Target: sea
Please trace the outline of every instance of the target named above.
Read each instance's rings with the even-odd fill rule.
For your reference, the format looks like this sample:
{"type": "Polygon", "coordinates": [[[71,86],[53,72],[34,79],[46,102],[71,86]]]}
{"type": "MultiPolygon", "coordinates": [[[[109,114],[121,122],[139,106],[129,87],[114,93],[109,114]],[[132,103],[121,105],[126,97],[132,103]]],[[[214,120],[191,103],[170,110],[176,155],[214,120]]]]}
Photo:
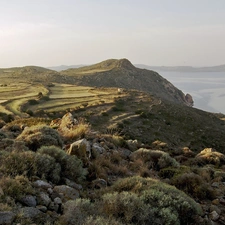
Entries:
{"type": "Polygon", "coordinates": [[[194,100],[194,107],[205,111],[217,113],[221,113],[225,114],[225,72],[179,72],[157,71],[159,74],[170,82],[176,87],[185,93],[190,93],[194,100]]]}

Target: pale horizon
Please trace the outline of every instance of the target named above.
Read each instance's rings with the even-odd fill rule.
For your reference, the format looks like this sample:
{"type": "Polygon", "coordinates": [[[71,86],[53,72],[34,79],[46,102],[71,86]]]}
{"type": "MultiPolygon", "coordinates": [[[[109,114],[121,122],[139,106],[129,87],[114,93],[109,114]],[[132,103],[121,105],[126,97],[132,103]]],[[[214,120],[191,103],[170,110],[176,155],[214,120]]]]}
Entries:
{"type": "Polygon", "coordinates": [[[225,37],[225,0],[200,0],[196,1],[192,0],[163,0],[159,1],[151,0],[117,0],[113,1],[101,0],[38,0],[31,1],[25,0],[2,0],[0,12],[0,68],[20,67],[31,65],[45,67],[51,67],[65,65],[94,64],[112,58],[126,58],[134,64],[143,64],[151,66],[182,66],[203,67],[216,66],[225,64],[225,47],[224,43],[225,37]]]}

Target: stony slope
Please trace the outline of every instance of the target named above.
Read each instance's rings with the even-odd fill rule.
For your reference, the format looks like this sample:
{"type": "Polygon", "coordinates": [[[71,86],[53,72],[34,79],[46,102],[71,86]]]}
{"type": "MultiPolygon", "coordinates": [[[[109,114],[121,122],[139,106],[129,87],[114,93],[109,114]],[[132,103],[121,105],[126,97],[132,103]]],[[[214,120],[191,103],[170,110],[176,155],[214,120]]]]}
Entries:
{"type": "Polygon", "coordinates": [[[131,62],[126,59],[117,60],[111,59],[112,60],[107,60],[97,64],[90,66],[83,67],[75,69],[70,69],[60,72],[64,75],[73,77],[76,84],[81,85],[94,86],[115,87],[131,89],[134,89],[147,92],[161,98],[178,103],[182,103],[190,106],[193,103],[191,97],[188,101],[183,92],[175,87],[168,81],[162,77],[156,72],[137,68],[131,64],[131,62]]]}

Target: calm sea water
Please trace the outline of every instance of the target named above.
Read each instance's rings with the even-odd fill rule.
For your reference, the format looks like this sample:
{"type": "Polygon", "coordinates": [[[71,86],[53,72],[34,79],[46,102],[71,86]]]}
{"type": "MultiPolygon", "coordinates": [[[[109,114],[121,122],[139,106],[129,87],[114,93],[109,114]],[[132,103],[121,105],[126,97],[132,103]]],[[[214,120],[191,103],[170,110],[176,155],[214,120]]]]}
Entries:
{"type": "Polygon", "coordinates": [[[181,90],[185,93],[191,94],[194,100],[194,107],[207,111],[211,112],[215,112],[219,113],[220,112],[225,114],[225,72],[173,72],[157,71],[158,73],[169,81],[175,86],[181,90]]]}

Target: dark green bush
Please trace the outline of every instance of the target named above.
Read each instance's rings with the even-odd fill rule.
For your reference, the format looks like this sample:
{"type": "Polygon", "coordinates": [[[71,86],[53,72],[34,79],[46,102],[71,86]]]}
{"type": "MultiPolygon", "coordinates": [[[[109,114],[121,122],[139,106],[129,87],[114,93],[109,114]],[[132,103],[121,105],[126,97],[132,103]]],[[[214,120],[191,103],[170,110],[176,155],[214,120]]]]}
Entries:
{"type": "Polygon", "coordinates": [[[65,177],[72,180],[76,181],[80,181],[84,179],[88,172],[83,167],[82,161],[75,156],[71,156],[67,155],[64,151],[54,146],[44,146],[36,152],[30,151],[14,151],[10,153],[1,154],[0,157],[1,166],[0,167],[0,171],[4,174],[8,176],[16,177],[18,175],[23,175],[29,178],[33,176],[37,176],[43,179],[50,181],[54,183],[59,183],[61,179],[65,177]]]}
{"type": "Polygon", "coordinates": [[[17,200],[24,196],[28,194],[34,194],[35,192],[31,185],[31,184],[27,178],[23,176],[16,176],[15,178],[7,177],[2,177],[0,180],[0,186],[3,190],[5,196],[9,196],[17,200]]]}
{"type": "Polygon", "coordinates": [[[19,140],[24,141],[30,150],[35,151],[42,146],[48,146],[52,145],[60,147],[62,147],[62,141],[57,131],[49,127],[41,125],[42,126],[33,126],[24,130],[17,138],[17,140],[19,140]]]}
{"type": "Polygon", "coordinates": [[[214,199],[215,197],[215,193],[208,183],[204,180],[204,178],[194,173],[190,173],[185,173],[175,177],[176,178],[172,179],[172,184],[176,186],[179,189],[183,191],[187,194],[195,198],[202,199],[214,199]]]}
{"type": "Polygon", "coordinates": [[[59,182],[61,178],[61,165],[58,163],[56,161],[53,157],[49,156],[50,155],[36,153],[33,168],[34,166],[33,170],[34,174],[42,179],[44,179],[52,182],[56,184],[59,183],[59,182]]]}
{"type": "Polygon", "coordinates": [[[34,99],[30,99],[29,101],[28,99],[28,103],[31,105],[35,105],[38,104],[38,101],[34,99]]]}
{"type": "Polygon", "coordinates": [[[102,202],[102,208],[103,214],[107,215],[108,217],[112,216],[120,221],[124,224],[144,224],[144,222],[150,213],[148,210],[148,206],[144,204],[144,203],[137,194],[136,194],[132,192],[123,192],[119,193],[117,192],[113,192],[115,193],[110,193],[106,194],[102,197],[103,201],[102,202]]]}
{"type": "MultiPolygon", "coordinates": [[[[107,194],[107,200],[109,207],[111,215],[114,215],[116,219],[121,218],[120,211],[122,212],[122,216],[126,218],[126,214],[121,208],[121,204],[125,209],[127,204],[132,201],[127,199],[123,195],[125,191],[129,191],[126,193],[134,193],[133,197],[138,196],[139,199],[137,203],[133,199],[133,205],[137,204],[136,208],[138,207],[142,209],[142,213],[139,211],[142,215],[141,219],[137,216],[129,221],[125,219],[123,222],[127,222],[131,223],[139,218],[139,223],[135,224],[165,224],[169,225],[176,224],[188,224],[195,221],[195,217],[198,215],[201,215],[202,211],[199,205],[192,199],[183,192],[179,190],[172,186],[151,178],[132,177],[119,180],[110,188],[110,190],[118,192],[116,197],[115,192],[112,194],[107,194]]],[[[104,201],[104,194],[103,199],[104,203],[104,201]]]]}
{"type": "Polygon", "coordinates": [[[2,172],[8,176],[16,177],[18,175],[24,175],[29,177],[33,175],[34,173],[34,165],[35,153],[31,151],[22,152],[18,152],[14,151],[9,154],[5,155],[5,156],[2,160],[2,165],[1,163],[0,169],[2,172]]]}
{"type": "Polygon", "coordinates": [[[55,173],[52,174],[52,177],[54,174],[55,179],[58,177],[56,172],[59,171],[59,167],[61,167],[61,177],[66,177],[69,179],[77,181],[83,180],[87,174],[87,170],[83,168],[83,164],[81,160],[76,157],[75,155],[73,156],[68,155],[61,149],[54,146],[43,146],[36,152],[43,155],[47,155],[53,158],[54,158],[55,161],[57,165],[55,165],[55,173]]]}
{"type": "Polygon", "coordinates": [[[84,225],[122,225],[124,224],[120,222],[111,217],[109,218],[105,218],[101,216],[98,216],[96,217],[91,216],[87,218],[83,224],[84,225]]]}
{"type": "Polygon", "coordinates": [[[94,204],[89,201],[91,200],[85,199],[80,199],[79,197],[79,199],[67,201],[64,206],[64,213],[59,222],[62,225],[66,224],[69,225],[83,225],[85,221],[90,215],[94,215],[98,212],[96,209],[94,204]]]}

